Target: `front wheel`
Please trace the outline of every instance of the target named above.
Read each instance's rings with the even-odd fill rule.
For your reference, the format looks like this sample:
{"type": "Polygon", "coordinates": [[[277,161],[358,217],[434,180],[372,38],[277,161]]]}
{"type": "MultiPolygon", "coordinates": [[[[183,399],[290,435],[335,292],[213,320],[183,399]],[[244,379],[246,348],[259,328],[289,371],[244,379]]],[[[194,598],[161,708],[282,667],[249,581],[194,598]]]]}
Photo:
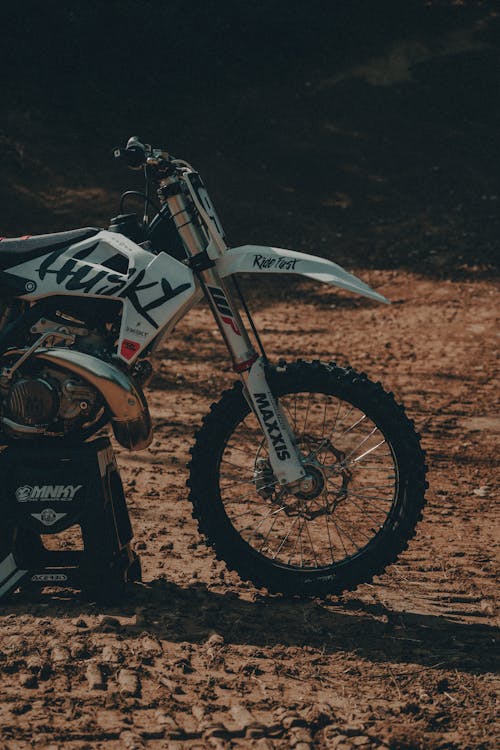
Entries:
{"type": "Polygon", "coordinates": [[[190,498],[199,529],[222,560],[242,578],[276,593],[311,595],[337,594],[369,581],[397,559],[413,535],[424,505],[426,488],[424,456],[415,428],[391,394],[362,374],[330,364],[299,361],[279,368],[269,367],[267,377],[270,388],[281,405],[294,432],[304,465],[313,482],[307,492],[291,492],[277,482],[271,467],[266,441],[258,422],[245,399],[241,384],[237,382],[211,409],[197,434],[190,466],[190,498]]]}

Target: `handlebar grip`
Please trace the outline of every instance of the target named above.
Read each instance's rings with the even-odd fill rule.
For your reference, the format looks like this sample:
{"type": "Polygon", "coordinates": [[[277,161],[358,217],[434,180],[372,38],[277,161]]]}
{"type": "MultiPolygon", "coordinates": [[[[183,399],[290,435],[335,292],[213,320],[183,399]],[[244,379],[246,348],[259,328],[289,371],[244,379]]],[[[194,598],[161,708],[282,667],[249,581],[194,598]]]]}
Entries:
{"type": "Polygon", "coordinates": [[[146,161],[146,146],[140,142],[137,137],[131,137],[128,141],[125,149],[117,147],[113,151],[113,155],[115,159],[123,159],[129,167],[137,169],[144,165],[146,161]]]}

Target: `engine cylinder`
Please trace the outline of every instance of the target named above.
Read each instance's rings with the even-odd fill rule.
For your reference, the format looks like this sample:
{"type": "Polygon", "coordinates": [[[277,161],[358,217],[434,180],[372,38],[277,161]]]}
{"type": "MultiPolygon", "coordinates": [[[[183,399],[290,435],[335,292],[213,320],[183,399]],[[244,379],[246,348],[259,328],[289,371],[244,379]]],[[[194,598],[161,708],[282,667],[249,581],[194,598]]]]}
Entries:
{"type": "Polygon", "coordinates": [[[5,404],[5,410],[9,418],[20,424],[28,426],[47,426],[55,417],[59,408],[59,401],[57,390],[45,378],[22,377],[13,384],[9,391],[5,404]]]}

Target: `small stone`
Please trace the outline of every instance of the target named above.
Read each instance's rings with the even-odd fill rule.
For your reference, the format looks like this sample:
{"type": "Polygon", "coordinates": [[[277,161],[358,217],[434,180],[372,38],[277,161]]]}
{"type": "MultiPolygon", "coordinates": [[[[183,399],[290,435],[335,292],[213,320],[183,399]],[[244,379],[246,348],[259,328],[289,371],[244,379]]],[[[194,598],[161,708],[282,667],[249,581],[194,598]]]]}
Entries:
{"type": "Polygon", "coordinates": [[[140,683],[138,675],[133,671],[126,669],[121,669],[118,675],[118,683],[121,694],[125,696],[136,697],[140,695],[140,683]]]}
{"type": "Polygon", "coordinates": [[[212,647],[216,646],[219,647],[224,645],[224,637],[217,633],[215,632],[209,636],[205,643],[208,646],[212,647]]]}
{"type": "Polygon", "coordinates": [[[70,650],[71,656],[74,659],[88,659],[91,655],[91,649],[90,645],[86,642],[80,642],[76,641],[78,642],[73,643],[70,650]]]}
{"type": "Polygon", "coordinates": [[[145,747],[145,746],[141,739],[135,734],[131,730],[127,730],[120,733],[120,739],[122,746],[128,750],[140,750],[145,747]]]}
{"type": "Polygon", "coordinates": [[[71,655],[69,649],[64,646],[56,645],[52,650],[51,654],[51,658],[54,663],[62,664],[66,663],[71,660],[71,655]]]}
{"type": "Polygon", "coordinates": [[[167,735],[169,739],[173,740],[182,739],[185,735],[184,730],[179,727],[170,715],[162,710],[155,711],[155,718],[158,723],[164,730],[164,735],[167,735]]]}
{"type": "Polygon", "coordinates": [[[496,612],[496,610],[495,606],[493,602],[489,602],[485,600],[482,600],[479,606],[480,610],[485,614],[490,616],[494,616],[496,612]]]}
{"type": "Polygon", "coordinates": [[[166,677],[159,677],[159,683],[168,689],[173,695],[179,694],[183,694],[184,692],[181,686],[173,680],[166,677]]]}
{"type": "Polygon", "coordinates": [[[99,665],[95,663],[91,663],[87,666],[86,673],[86,677],[90,690],[105,690],[105,683],[103,675],[101,669],[99,665]]]}
{"type": "Polygon", "coordinates": [[[26,662],[26,666],[29,671],[36,674],[39,674],[42,668],[42,662],[41,658],[37,655],[32,654],[27,658],[26,662]]]}
{"type": "Polygon", "coordinates": [[[351,743],[356,747],[361,747],[370,744],[371,741],[369,737],[365,735],[361,735],[354,737],[351,739],[351,743]]]}
{"type": "Polygon", "coordinates": [[[162,656],[163,650],[161,643],[152,637],[150,636],[146,636],[141,639],[139,649],[140,652],[144,658],[150,658],[162,656]]]}
{"type": "Polygon", "coordinates": [[[344,735],[340,733],[338,727],[333,725],[328,725],[323,731],[324,737],[328,750],[337,750],[338,747],[347,743],[348,743],[348,738],[344,735]]]}
{"type": "Polygon", "coordinates": [[[78,628],[85,629],[83,628],[88,628],[88,624],[87,623],[84,619],[80,617],[81,618],[76,619],[74,623],[75,627],[78,628]]]}
{"type": "Polygon", "coordinates": [[[292,746],[296,748],[296,750],[303,750],[308,749],[312,747],[312,739],[310,731],[307,727],[293,727],[290,731],[291,738],[291,742],[292,746]]]}
{"type": "Polygon", "coordinates": [[[175,661],[173,666],[177,669],[184,674],[191,674],[196,670],[192,666],[189,659],[184,658],[180,658],[175,661]]]}
{"type": "Polygon", "coordinates": [[[480,497],[488,497],[490,494],[489,488],[486,484],[486,486],[480,486],[479,488],[473,489],[473,493],[477,496],[480,497]]]}
{"type": "Polygon", "coordinates": [[[103,616],[100,621],[99,625],[100,629],[104,632],[110,632],[115,631],[121,629],[121,625],[120,621],[116,618],[111,616],[103,616]]]}
{"type": "Polygon", "coordinates": [[[123,658],[121,652],[114,646],[109,644],[103,647],[101,657],[102,661],[107,663],[116,664],[122,661],[123,658]]]}
{"type": "Polygon", "coordinates": [[[326,703],[312,704],[305,713],[305,718],[308,725],[313,724],[320,726],[324,726],[330,724],[335,718],[335,714],[331,706],[326,703]]]}

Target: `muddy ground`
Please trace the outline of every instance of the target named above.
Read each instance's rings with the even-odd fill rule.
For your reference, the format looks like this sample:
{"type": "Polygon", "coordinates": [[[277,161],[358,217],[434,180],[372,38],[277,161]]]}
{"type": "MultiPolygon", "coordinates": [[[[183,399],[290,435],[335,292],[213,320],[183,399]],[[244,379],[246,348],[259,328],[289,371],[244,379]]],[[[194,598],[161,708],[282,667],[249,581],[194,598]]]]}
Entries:
{"type": "Polygon", "coordinates": [[[118,451],[145,582],[130,586],[125,603],[111,607],[80,602],[75,596],[52,596],[33,604],[16,597],[0,611],[1,748],[121,749],[126,748],[334,748],[341,750],[356,748],[496,748],[500,731],[495,712],[498,622],[496,614],[498,547],[495,471],[500,423],[497,412],[498,382],[495,378],[497,288],[492,282],[435,280],[397,271],[358,271],[361,275],[394,302],[390,308],[310,284],[278,284],[253,300],[258,326],[272,357],[334,359],[368,372],[403,400],[421,432],[428,459],[430,485],[425,515],[407,552],[383,576],[340,599],[304,601],[269,596],[227,572],[200,539],[186,499],[186,463],[196,424],[233,375],[208,310],[200,306],[183,321],[160,353],[149,397],[156,428],[152,448],[136,455],[118,451]]]}

